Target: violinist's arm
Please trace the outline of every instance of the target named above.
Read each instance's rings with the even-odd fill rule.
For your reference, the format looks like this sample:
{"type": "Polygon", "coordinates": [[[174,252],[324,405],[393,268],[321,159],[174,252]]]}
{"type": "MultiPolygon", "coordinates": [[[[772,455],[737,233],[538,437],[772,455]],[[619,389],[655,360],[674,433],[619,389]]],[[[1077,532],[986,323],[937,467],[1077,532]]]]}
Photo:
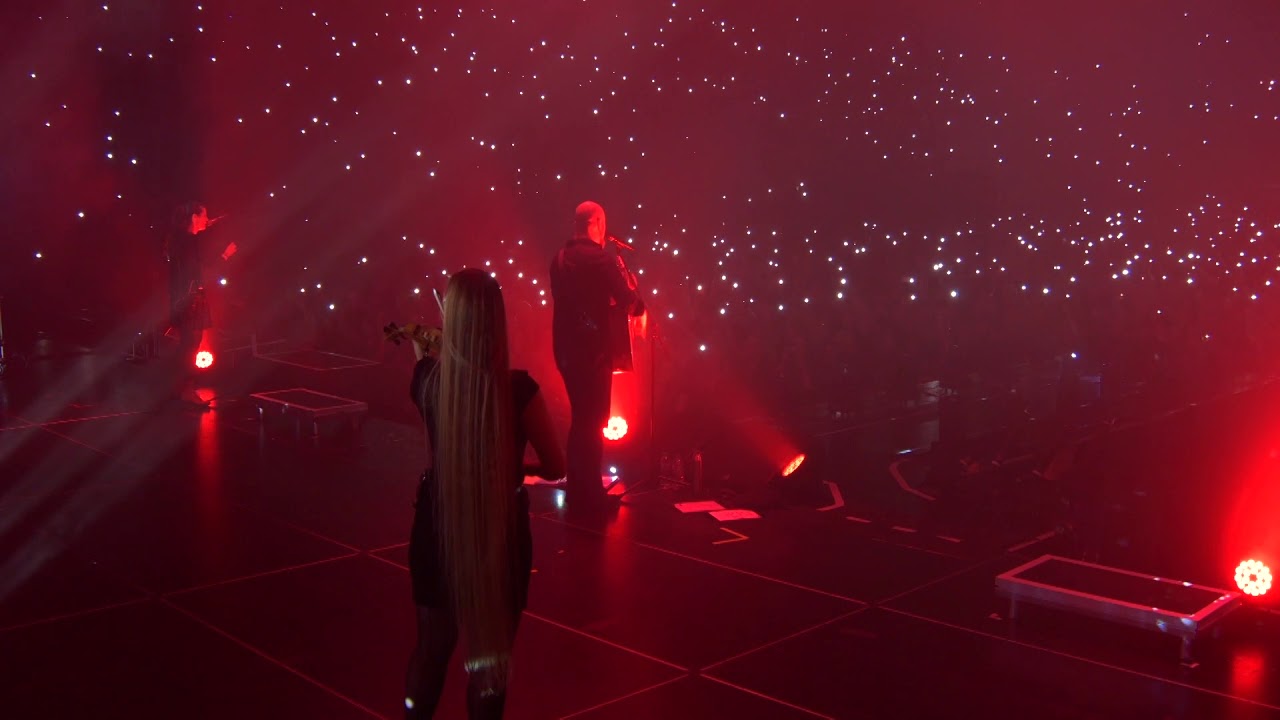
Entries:
{"type": "Polygon", "coordinates": [[[538,391],[526,408],[521,421],[526,435],[538,458],[538,464],[525,464],[523,471],[523,475],[540,477],[549,480],[558,480],[566,475],[566,460],[558,439],[554,424],[542,393],[538,391]]]}
{"type": "Polygon", "coordinates": [[[438,329],[411,325],[404,328],[413,343],[416,360],[420,360],[425,356],[430,356],[438,360],[442,341],[442,332],[438,329]]]}

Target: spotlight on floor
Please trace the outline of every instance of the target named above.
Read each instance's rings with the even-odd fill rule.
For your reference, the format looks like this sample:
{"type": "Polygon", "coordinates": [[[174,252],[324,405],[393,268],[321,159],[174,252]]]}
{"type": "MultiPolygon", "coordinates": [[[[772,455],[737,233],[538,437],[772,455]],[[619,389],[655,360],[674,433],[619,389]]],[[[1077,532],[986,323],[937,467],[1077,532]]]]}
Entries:
{"type": "Polygon", "coordinates": [[[195,366],[200,369],[207,369],[213,365],[214,361],[214,355],[208,351],[199,351],[195,357],[195,366]]]}
{"type": "Polygon", "coordinates": [[[1272,584],[1272,573],[1269,567],[1261,561],[1249,559],[1240,563],[1235,570],[1235,578],[1238,588],[1246,594],[1255,597],[1261,597],[1268,592],[1272,584]]]}
{"type": "Polygon", "coordinates": [[[806,457],[804,454],[798,454],[788,462],[783,468],[779,474],[784,478],[789,477],[801,467],[805,461],[806,457]]]}
{"type": "Polygon", "coordinates": [[[781,466],[771,483],[781,491],[781,499],[787,504],[817,507],[830,503],[830,494],[822,478],[820,457],[825,453],[818,452],[811,442],[804,452],[797,452],[781,466]]]}
{"type": "Polygon", "coordinates": [[[782,462],[775,460],[763,486],[747,485],[736,500],[737,505],[759,511],[785,506],[818,507],[830,503],[830,495],[821,478],[819,456],[811,449],[804,452],[795,452],[782,462]]]}

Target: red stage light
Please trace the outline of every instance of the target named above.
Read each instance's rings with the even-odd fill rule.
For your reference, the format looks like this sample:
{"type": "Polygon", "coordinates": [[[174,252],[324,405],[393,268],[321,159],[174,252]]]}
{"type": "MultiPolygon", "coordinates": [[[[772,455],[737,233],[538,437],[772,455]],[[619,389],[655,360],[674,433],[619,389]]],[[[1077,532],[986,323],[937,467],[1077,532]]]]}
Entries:
{"type": "Polygon", "coordinates": [[[1235,570],[1235,578],[1237,585],[1241,591],[1250,596],[1259,597],[1267,593],[1272,585],[1272,572],[1264,563],[1256,560],[1250,559],[1240,563],[1235,570]]]}
{"type": "Polygon", "coordinates": [[[201,351],[196,354],[195,361],[196,367],[200,369],[206,369],[212,366],[214,361],[214,357],[212,353],[208,351],[201,351]]]}
{"type": "Polygon", "coordinates": [[[781,474],[782,477],[788,477],[801,467],[805,460],[806,456],[803,454],[798,454],[782,469],[781,474]]]}
{"type": "Polygon", "coordinates": [[[607,426],[603,430],[603,434],[606,439],[613,441],[619,440],[626,436],[628,429],[628,425],[625,419],[620,416],[614,416],[609,419],[607,426]]]}

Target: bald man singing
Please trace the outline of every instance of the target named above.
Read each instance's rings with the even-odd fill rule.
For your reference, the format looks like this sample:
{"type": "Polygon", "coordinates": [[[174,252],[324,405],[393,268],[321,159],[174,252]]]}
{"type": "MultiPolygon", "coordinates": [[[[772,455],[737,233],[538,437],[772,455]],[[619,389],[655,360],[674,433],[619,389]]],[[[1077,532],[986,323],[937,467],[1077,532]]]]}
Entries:
{"type": "Polygon", "coordinates": [[[554,310],[553,321],[553,345],[556,362],[565,384],[571,408],[571,420],[567,449],[566,502],[571,513],[602,514],[615,504],[602,485],[604,429],[610,409],[612,367],[610,323],[625,322],[615,308],[622,307],[631,315],[638,317],[644,310],[634,277],[619,258],[604,249],[607,236],[604,209],[595,202],[585,201],[575,211],[572,239],[554,256],[550,274],[554,310]]]}

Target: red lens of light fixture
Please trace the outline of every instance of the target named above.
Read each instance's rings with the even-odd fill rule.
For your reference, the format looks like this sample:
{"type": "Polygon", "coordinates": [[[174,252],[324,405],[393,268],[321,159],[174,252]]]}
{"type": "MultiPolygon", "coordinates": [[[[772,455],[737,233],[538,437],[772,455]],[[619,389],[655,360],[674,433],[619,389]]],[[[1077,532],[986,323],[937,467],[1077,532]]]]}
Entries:
{"type": "Polygon", "coordinates": [[[609,419],[607,426],[603,430],[603,434],[605,438],[611,441],[616,441],[625,437],[628,431],[628,425],[625,419],[620,416],[614,416],[609,419]]]}
{"type": "Polygon", "coordinates": [[[1240,563],[1235,570],[1235,578],[1237,585],[1241,591],[1250,596],[1259,597],[1267,593],[1272,585],[1272,574],[1268,566],[1260,561],[1249,559],[1240,563]]]}
{"type": "Polygon", "coordinates": [[[195,366],[200,369],[206,369],[212,366],[214,361],[214,357],[212,353],[208,351],[199,351],[195,357],[195,366]]]}
{"type": "Polygon", "coordinates": [[[782,469],[781,474],[782,477],[788,477],[800,468],[807,457],[803,454],[798,454],[782,469]]]}

